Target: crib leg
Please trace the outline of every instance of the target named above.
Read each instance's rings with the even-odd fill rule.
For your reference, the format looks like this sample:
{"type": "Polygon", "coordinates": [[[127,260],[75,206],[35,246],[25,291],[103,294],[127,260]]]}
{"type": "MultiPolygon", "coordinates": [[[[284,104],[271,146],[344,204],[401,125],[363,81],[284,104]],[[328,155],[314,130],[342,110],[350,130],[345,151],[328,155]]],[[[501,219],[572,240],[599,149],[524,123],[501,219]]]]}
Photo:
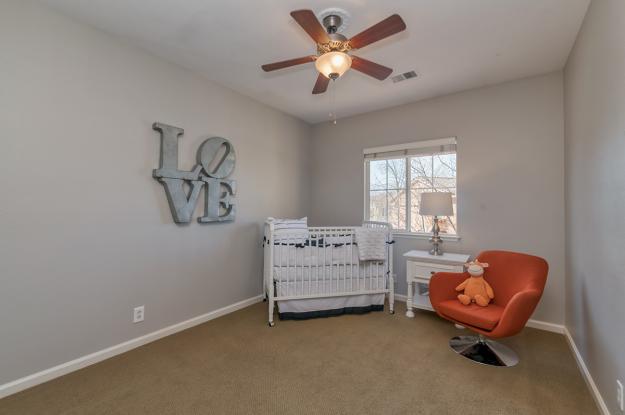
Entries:
{"type": "Polygon", "coordinates": [[[395,301],[394,294],[394,287],[395,287],[393,274],[390,274],[389,279],[390,290],[389,291],[389,310],[390,314],[394,314],[394,299],[395,301]]]}
{"type": "Polygon", "coordinates": [[[274,311],[274,302],[273,297],[270,293],[268,300],[268,323],[269,327],[273,327],[274,325],[273,317],[274,311]]]}

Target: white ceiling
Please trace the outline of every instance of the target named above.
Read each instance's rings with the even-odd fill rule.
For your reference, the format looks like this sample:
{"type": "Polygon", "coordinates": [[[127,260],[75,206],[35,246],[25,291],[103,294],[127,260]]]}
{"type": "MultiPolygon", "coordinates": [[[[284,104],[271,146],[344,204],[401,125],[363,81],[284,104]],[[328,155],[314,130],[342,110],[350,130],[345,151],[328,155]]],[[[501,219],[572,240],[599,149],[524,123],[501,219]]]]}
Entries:
{"type": "Polygon", "coordinates": [[[288,14],[292,10],[310,8],[317,13],[329,7],[340,7],[352,15],[344,32],[348,38],[394,13],[400,14],[407,24],[406,31],[359,50],[355,54],[393,68],[395,74],[415,70],[418,78],[394,84],[389,78],[381,82],[352,70],[334,84],[337,115],[343,117],[450,93],[562,69],[570,51],[590,0],[264,0],[41,0],[62,12],[107,31],[121,36],[161,57],[201,73],[216,82],[311,123],[327,120],[332,92],[315,96],[310,94],[317,76],[313,63],[265,74],[259,65],[315,53],[315,44],[288,14]]]}

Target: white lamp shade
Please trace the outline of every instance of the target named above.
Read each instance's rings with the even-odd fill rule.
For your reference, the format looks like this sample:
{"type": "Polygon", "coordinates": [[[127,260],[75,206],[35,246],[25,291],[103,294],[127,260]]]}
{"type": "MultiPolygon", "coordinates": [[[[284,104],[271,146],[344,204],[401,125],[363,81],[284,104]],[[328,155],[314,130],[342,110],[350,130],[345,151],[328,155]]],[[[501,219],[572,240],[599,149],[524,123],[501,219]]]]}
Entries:
{"type": "Polygon", "coordinates": [[[352,61],[351,57],[345,53],[336,51],[332,51],[324,54],[318,57],[315,62],[316,69],[326,77],[330,79],[332,73],[338,78],[342,75],[350,68],[352,61]]]}
{"type": "Polygon", "coordinates": [[[444,192],[433,192],[431,193],[422,193],[421,196],[419,214],[426,216],[453,216],[453,208],[452,193],[444,192]]]}

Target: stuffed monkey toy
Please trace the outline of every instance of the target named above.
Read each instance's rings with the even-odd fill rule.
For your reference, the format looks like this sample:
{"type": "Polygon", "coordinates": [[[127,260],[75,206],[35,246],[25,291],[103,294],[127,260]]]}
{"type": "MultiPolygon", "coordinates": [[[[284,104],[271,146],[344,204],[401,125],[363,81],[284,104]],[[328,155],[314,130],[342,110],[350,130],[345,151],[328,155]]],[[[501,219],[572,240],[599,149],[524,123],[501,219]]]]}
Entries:
{"type": "Polygon", "coordinates": [[[486,307],[494,297],[494,292],[492,288],[483,277],[484,271],[489,265],[488,263],[480,263],[477,259],[466,264],[467,270],[471,276],[455,288],[456,292],[464,291],[464,293],[458,295],[457,297],[462,304],[469,305],[473,302],[482,307],[486,307]]]}

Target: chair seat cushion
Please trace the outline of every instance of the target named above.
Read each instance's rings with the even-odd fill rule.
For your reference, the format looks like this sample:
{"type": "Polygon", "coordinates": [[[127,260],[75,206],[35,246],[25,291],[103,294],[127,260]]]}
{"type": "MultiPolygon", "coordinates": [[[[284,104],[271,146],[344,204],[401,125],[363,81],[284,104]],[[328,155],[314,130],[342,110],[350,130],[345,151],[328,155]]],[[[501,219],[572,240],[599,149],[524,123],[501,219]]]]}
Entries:
{"type": "Polygon", "coordinates": [[[489,331],[493,329],[498,323],[505,308],[494,304],[490,304],[486,307],[482,307],[475,304],[471,304],[467,306],[461,304],[457,299],[439,302],[437,311],[460,324],[465,324],[489,331]]]}

